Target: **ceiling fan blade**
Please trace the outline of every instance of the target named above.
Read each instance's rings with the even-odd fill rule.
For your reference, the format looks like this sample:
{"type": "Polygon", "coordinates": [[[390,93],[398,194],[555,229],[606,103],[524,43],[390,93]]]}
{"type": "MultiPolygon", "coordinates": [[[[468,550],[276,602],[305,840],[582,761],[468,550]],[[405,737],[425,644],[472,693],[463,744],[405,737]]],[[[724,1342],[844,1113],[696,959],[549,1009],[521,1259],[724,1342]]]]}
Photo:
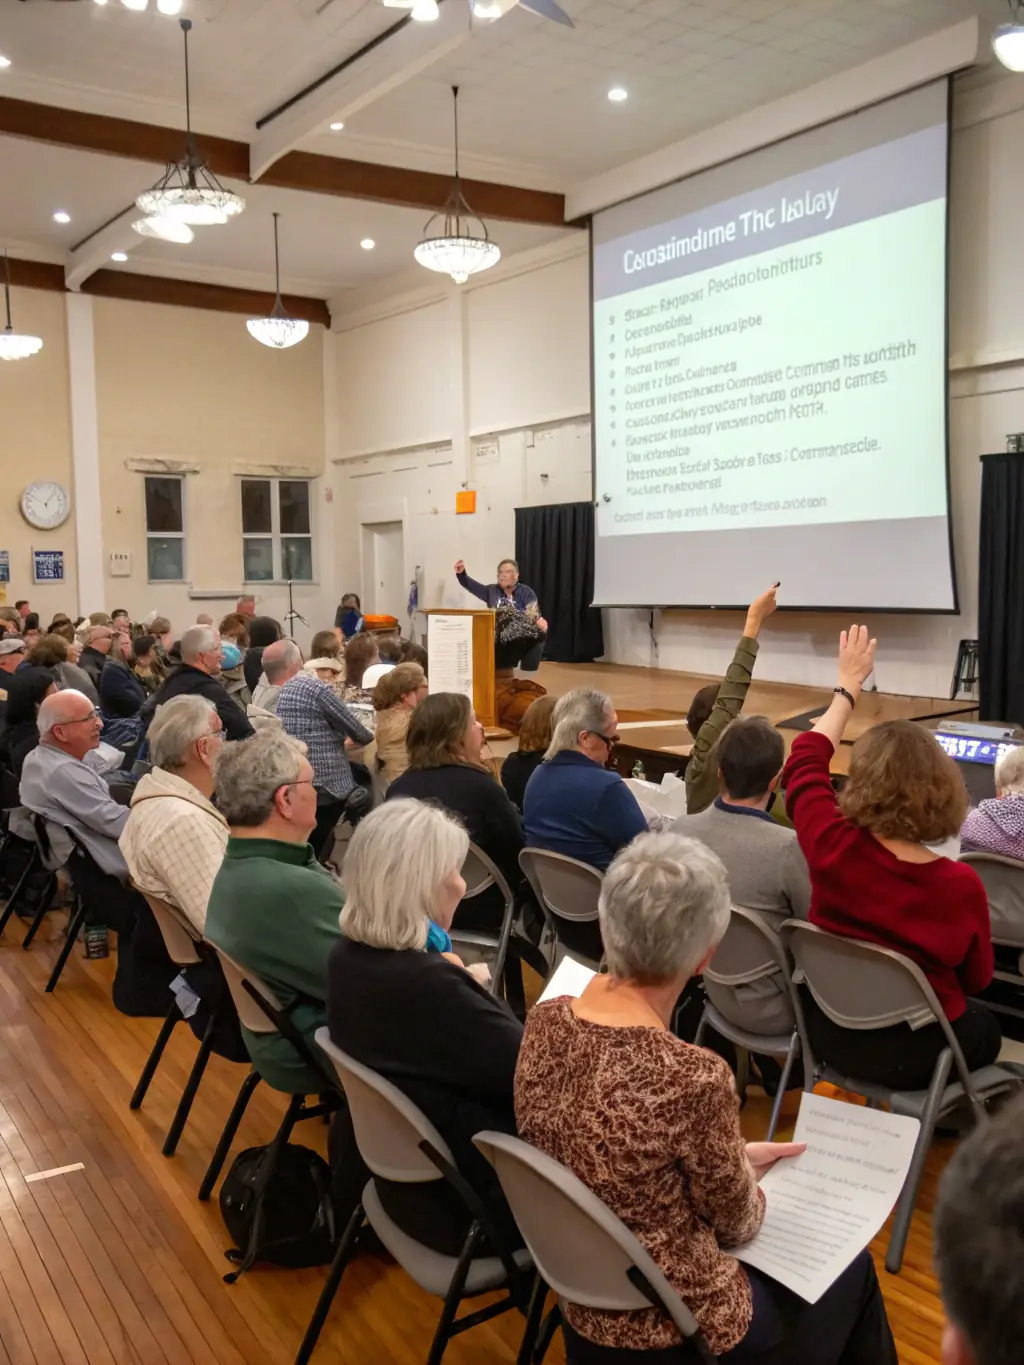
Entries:
{"type": "Polygon", "coordinates": [[[555,0],[519,0],[520,6],[527,11],[569,27],[575,27],[574,22],[555,0]]]}

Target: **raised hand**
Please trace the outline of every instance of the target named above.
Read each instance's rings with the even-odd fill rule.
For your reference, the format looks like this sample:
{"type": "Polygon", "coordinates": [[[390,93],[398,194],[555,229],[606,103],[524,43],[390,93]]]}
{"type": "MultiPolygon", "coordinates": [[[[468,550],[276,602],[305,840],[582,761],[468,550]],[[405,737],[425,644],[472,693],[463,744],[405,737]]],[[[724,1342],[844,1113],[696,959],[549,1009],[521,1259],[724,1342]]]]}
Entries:
{"type": "Polygon", "coordinates": [[[849,630],[841,632],[838,659],[838,684],[854,694],[858,694],[864,681],[873,670],[877,640],[869,637],[868,627],[862,625],[852,625],[849,630]]]}
{"type": "Polygon", "coordinates": [[[760,630],[764,623],[777,609],[776,593],[780,583],[776,582],[771,588],[753,600],[748,609],[746,625],[744,633],[748,638],[757,638],[760,630]]]}
{"type": "Polygon", "coordinates": [[[455,574],[459,575],[465,572],[465,565],[463,559],[458,559],[455,564],[454,569],[455,574]]]}

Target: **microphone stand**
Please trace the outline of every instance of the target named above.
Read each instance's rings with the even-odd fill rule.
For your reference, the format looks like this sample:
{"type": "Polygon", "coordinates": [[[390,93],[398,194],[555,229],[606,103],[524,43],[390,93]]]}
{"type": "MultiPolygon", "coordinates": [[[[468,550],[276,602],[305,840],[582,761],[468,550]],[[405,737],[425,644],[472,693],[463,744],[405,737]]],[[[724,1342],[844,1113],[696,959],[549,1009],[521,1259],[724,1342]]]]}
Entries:
{"type": "Polygon", "coordinates": [[[293,567],[292,556],[290,552],[287,556],[288,560],[287,569],[289,576],[287,580],[289,604],[288,610],[285,614],[284,618],[289,636],[294,634],[294,622],[298,619],[308,630],[308,621],[294,608],[293,595],[293,581],[291,574],[293,567]]]}

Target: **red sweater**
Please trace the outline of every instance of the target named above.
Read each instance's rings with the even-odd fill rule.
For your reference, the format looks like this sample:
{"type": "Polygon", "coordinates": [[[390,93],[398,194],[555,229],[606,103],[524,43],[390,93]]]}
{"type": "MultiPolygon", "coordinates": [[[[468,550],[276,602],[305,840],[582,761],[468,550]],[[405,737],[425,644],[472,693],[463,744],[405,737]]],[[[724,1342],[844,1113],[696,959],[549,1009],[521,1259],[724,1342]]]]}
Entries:
{"type": "Polygon", "coordinates": [[[921,967],[951,1022],[964,1014],[967,998],[989,985],[993,974],[993,954],[987,896],[980,878],[970,866],[944,858],[919,864],[899,860],[867,831],[851,823],[840,811],[828,772],[834,748],[826,736],[809,731],[795,739],[783,776],[788,811],[809,868],[812,891],[809,919],[817,926],[851,938],[867,940],[901,952],[921,967]]]}

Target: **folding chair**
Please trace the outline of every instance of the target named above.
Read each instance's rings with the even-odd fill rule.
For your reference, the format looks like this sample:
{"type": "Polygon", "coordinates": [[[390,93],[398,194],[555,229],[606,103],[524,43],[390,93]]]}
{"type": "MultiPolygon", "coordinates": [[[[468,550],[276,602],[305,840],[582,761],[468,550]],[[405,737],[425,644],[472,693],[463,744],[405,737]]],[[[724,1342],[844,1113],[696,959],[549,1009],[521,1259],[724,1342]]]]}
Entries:
{"type": "Polygon", "coordinates": [[[500,1184],[529,1250],[539,1277],[518,1359],[521,1365],[543,1359],[556,1318],[548,1318],[548,1328],[541,1334],[540,1322],[547,1285],[566,1302],[617,1313],[657,1307],[671,1319],[698,1359],[709,1363],[714,1359],[692,1313],[632,1232],[577,1176],[555,1160],[520,1139],[489,1130],[475,1135],[474,1143],[495,1167],[500,1184]]]}
{"type": "Polygon", "coordinates": [[[928,1151],[937,1121],[967,1102],[974,1121],[985,1121],[984,1102],[1024,1083],[1024,1068],[1012,1063],[992,1064],[970,1073],[958,1041],[925,975],[913,961],[896,951],[875,944],[834,935],[804,921],[787,920],[781,934],[796,963],[795,982],[803,982],[819,1008],[838,1026],[855,1030],[876,1030],[905,1022],[913,1029],[937,1022],[948,1044],[938,1056],[927,1090],[899,1091],[851,1076],[805,1049],[805,1089],[811,1090],[820,1079],[889,1105],[893,1113],[917,1117],[921,1126],[906,1180],[898,1202],[885,1265],[891,1273],[899,1273],[928,1151]]]}
{"type": "MultiPolygon", "coordinates": [[[[507,959],[514,912],[514,895],[503,875],[487,854],[471,842],[461,870],[467,889],[459,906],[471,901],[493,887],[497,887],[503,899],[504,907],[501,928],[497,934],[484,931],[463,930],[458,927],[458,908],[450,935],[455,945],[464,944],[489,950],[493,955],[491,966],[492,982],[491,989],[496,995],[500,987],[506,986],[505,995],[509,994],[505,980],[507,959]]],[[[513,993],[521,1004],[523,995],[521,970],[517,959],[518,982],[513,987],[513,993]]]]}
{"type": "Polygon", "coordinates": [[[984,1003],[997,1014],[1017,1020],[1017,1037],[1024,1017],[1024,862],[1001,855],[982,852],[965,852],[960,855],[960,861],[973,867],[981,879],[988,897],[993,945],[1010,951],[996,954],[994,979],[1014,992],[1000,990],[986,992],[984,1003]]]}
{"type": "MultiPolygon", "coordinates": [[[[207,960],[209,953],[198,934],[185,916],[168,902],[142,892],[152,912],[171,960],[183,970],[207,960]]],[[[213,1007],[193,1065],[162,1148],[163,1155],[170,1157],[175,1151],[212,1051],[214,1032],[218,1023],[223,1019],[225,1001],[219,999],[213,1007]]],[[[130,1109],[134,1111],[140,1108],[176,1024],[188,1021],[173,993],[170,1006],[130,1101],[130,1109]]]]}
{"type": "MultiPolygon", "coordinates": [[[[29,860],[11,893],[0,917],[0,937],[17,908],[33,874],[43,871],[47,874],[41,890],[38,907],[21,945],[24,950],[28,950],[49,909],[57,888],[56,870],[51,867],[53,856],[45,821],[38,814],[30,813],[32,823],[35,833],[29,860]]],[[[9,794],[5,788],[4,800],[9,794]]],[[[16,785],[18,779],[10,778],[16,785]]],[[[52,984],[45,989],[52,990],[52,984]]]]}
{"type": "MultiPolygon", "coordinates": [[[[261,1187],[256,1191],[257,1211],[253,1219],[250,1243],[239,1260],[238,1269],[223,1278],[231,1284],[254,1263],[262,1227],[260,1210],[264,1189],[271,1179],[295,1125],[304,1119],[328,1116],[341,1105],[341,1092],[333,1074],[300,1034],[270,988],[253,973],[239,964],[214,944],[210,943],[221,965],[228,988],[243,1027],[255,1034],[281,1033],[288,1040],[320,1085],[318,1102],[308,1105],[306,1093],[292,1094],[282,1121],[268,1149],[265,1168],[261,1173],[261,1187]]],[[[199,1200],[208,1200],[228,1154],[252,1094],[262,1077],[255,1065],[243,1082],[200,1187],[199,1200]]]]}
{"type": "Polygon", "coordinates": [[[766,1140],[773,1140],[792,1067],[800,1057],[806,1036],[801,1002],[792,982],[789,956],[780,938],[757,912],[733,905],[728,929],[702,976],[707,999],[694,1041],[699,1047],[709,1026],[742,1050],[738,1079],[741,1100],[745,1098],[750,1053],[784,1055],[785,1060],[771,1112],[766,1140]],[[776,975],[783,990],[791,1025],[788,1031],[760,1032],[747,1026],[744,1017],[751,1005],[737,998],[737,988],[776,975]]]}
{"type": "Polygon", "coordinates": [[[313,1352],[365,1220],[401,1266],[422,1289],[444,1300],[426,1365],[439,1365],[450,1338],[516,1307],[525,1313],[533,1267],[527,1251],[508,1252],[497,1234],[481,1200],[456,1167],[450,1149],[420,1109],[393,1084],[341,1051],[331,1042],[327,1028],[317,1030],[316,1042],[333,1064],[344,1089],[360,1154],[374,1177],[416,1185],[445,1180],[463,1200],[472,1221],[459,1257],[437,1253],[403,1232],[384,1211],[372,1178],[364,1188],[362,1198],[347,1225],[294,1365],[306,1365],[313,1352]],[[505,1298],[460,1318],[455,1317],[462,1299],[505,1289],[505,1298]],[[485,1237],[493,1254],[477,1254],[485,1237]]]}
{"type": "Polygon", "coordinates": [[[603,877],[599,871],[589,865],[561,854],[535,848],[524,848],[519,855],[520,865],[532,887],[556,942],[556,963],[566,953],[597,971],[604,953],[598,921],[598,903],[603,877]]]}

